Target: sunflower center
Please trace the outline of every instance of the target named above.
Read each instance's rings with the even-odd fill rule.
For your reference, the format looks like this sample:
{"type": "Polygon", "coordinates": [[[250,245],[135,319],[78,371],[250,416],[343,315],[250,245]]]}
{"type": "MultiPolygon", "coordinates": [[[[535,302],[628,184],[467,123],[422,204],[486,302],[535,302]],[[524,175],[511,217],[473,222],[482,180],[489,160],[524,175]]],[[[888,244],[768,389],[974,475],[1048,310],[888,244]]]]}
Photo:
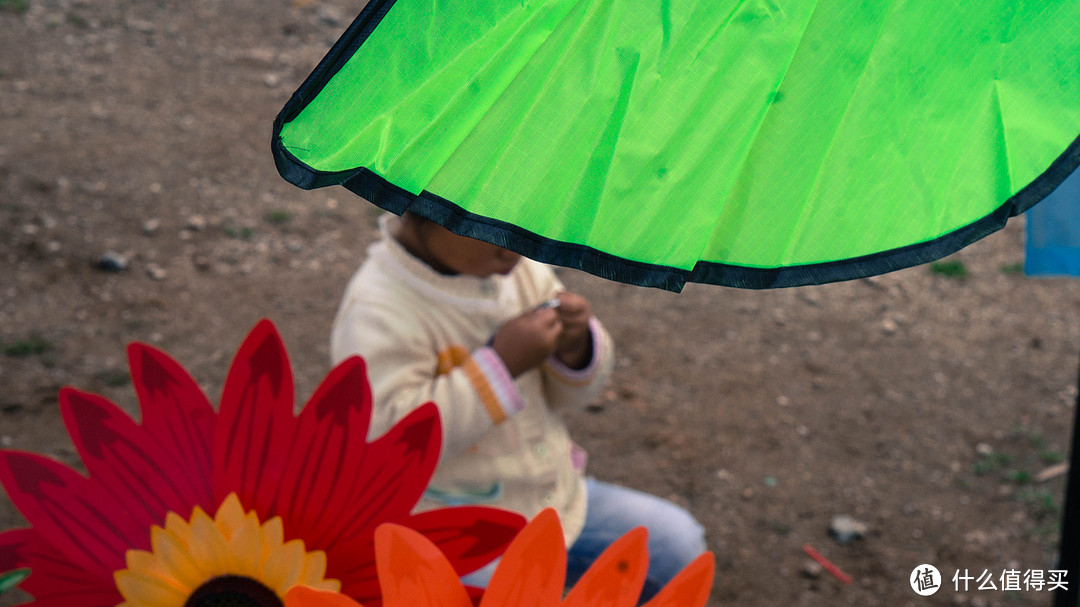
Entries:
{"type": "Polygon", "coordinates": [[[184,607],[284,607],[283,601],[271,589],[259,582],[249,577],[234,575],[225,575],[211,579],[196,589],[185,602],[184,607]]]}

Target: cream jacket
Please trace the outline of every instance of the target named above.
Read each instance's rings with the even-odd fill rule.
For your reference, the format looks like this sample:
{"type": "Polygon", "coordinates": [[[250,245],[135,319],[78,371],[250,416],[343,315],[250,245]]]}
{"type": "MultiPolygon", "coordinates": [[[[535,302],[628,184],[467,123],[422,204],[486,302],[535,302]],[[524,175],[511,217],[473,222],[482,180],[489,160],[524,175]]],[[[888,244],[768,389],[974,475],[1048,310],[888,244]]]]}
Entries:
{"type": "Polygon", "coordinates": [[[584,370],[570,370],[553,358],[540,367],[513,378],[488,343],[500,323],[553,296],[563,288],[551,268],[524,258],[509,275],[484,278],[441,275],[411,255],[390,236],[400,219],[389,214],[381,219],[382,238],[369,248],[367,260],[350,281],[335,320],[331,337],[331,356],[334,364],[357,353],[367,362],[375,403],[369,439],[377,437],[421,404],[432,400],[440,410],[444,450],[418,511],[444,505],[483,504],[511,509],[531,518],[545,507],[554,506],[560,516],[570,545],[584,525],[586,505],[584,475],[585,453],[572,442],[565,426],[553,410],[565,406],[582,406],[597,395],[611,374],[614,350],[610,337],[595,318],[590,321],[593,341],[593,359],[584,370]]]}

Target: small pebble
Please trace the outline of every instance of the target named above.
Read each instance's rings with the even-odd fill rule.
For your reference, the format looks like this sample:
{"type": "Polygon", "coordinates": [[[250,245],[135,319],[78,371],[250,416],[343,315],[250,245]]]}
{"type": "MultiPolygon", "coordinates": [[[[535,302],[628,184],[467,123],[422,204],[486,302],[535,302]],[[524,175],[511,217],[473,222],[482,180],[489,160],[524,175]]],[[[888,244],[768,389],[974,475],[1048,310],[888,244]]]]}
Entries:
{"type": "Polygon", "coordinates": [[[166,270],[157,264],[152,263],[147,265],[147,273],[150,278],[156,281],[163,281],[167,276],[166,270]]]}
{"type": "Polygon", "coordinates": [[[128,258],[120,253],[106,251],[99,259],[97,263],[97,267],[102,270],[112,272],[122,272],[127,268],[128,262],[128,258]]]}
{"type": "Polygon", "coordinates": [[[187,218],[186,228],[193,231],[200,231],[206,228],[207,222],[205,218],[201,215],[196,214],[187,218]]]}
{"type": "Polygon", "coordinates": [[[838,515],[833,517],[829,529],[829,533],[836,543],[840,545],[846,545],[862,537],[866,533],[868,528],[866,524],[855,519],[847,515],[838,515]]]}
{"type": "Polygon", "coordinates": [[[154,218],[147,220],[143,222],[142,227],[143,233],[148,236],[151,236],[157,233],[160,228],[161,224],[161,220],[154,218]]]}
{"type": "Polygon", "coordinates": [[[343,17],[340,11],[335,6],[324,4],[318,7],[317,12],[317,16],[318,20],[327,25],[338,25],[343,21],[343,17]]]}
{"type": "Polygon", "coordinates": [[[820,564],[813,560],[808,559],[804,560],[800,568],[800,575],[809,579],[819,579],[824,570],[824,568],[820,564]]]}

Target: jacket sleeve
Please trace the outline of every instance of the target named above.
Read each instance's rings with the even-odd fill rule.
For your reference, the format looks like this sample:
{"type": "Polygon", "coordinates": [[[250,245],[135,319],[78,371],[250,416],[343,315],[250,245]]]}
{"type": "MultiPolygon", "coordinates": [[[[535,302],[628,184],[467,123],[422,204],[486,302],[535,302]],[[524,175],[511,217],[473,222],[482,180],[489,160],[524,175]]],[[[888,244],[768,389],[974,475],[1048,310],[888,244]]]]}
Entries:
{"type": "Polygon", "coordinates": [[[423,332],[403,319],[402,309],[368,303],[350,305],[339,315],[331,334],[331,358],[335,365],[350,355],[360,355],[365,359],[372,388],[374,403],[369,439],[380,436],[418,406],[433,401],[439,410],[443,431],[442,454],[457,454],[477,443],[486,432],[524,407],[524,401],[505,365],[491,348],[483,346],[470,351],[457,345],[438,351],[423,332]]]}
{"type": "Polygon", "coordinates": [[[598,319],[592,317],[589,322],[592,344],[592,358],[585,368],[578,370],[571,369],[552,356],[542,367],[546,393],[552,407],[571,406],[584,406],[594,399],[607,384],[612,373],[614,360],[614,348],[613,341],[598,319]]]}

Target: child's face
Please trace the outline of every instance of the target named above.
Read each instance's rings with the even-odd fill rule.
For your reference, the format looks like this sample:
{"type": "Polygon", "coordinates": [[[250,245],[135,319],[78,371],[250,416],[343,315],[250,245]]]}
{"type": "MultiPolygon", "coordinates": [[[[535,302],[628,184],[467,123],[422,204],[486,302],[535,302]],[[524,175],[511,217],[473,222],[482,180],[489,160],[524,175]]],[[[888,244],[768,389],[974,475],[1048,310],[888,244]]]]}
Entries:
{"type": "Polygon", "coordinates": [[[494,274],[508,275],[521,259],[521,255],[492,244],[455,234],[437,224],[431,223],[426,226],[424,238],[427,250],[437,263],[444,267],[435,269],[446,270],[455,273],[485,278],[494,274]]]}

